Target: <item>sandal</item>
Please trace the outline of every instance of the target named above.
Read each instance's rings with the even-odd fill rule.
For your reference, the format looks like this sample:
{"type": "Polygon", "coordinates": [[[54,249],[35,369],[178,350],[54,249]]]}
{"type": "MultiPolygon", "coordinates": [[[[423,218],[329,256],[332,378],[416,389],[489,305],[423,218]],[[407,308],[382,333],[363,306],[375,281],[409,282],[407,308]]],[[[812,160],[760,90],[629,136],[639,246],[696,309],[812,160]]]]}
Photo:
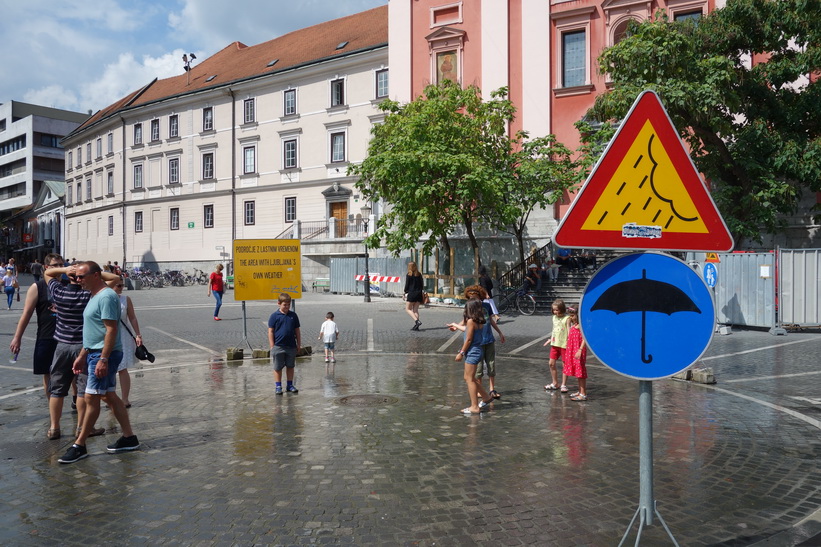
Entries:
{"type": "Polygon", "coordinates": [[[501,394],[500,394],[495,390],[491,390],[489,393],[493,399],[501,399],[501,394]]]}
{"type": "MultiPolygon", "coordinates": [[[[88,437],[92,437],[99,436],[105,434],[106,429],[102,428],[94,428],[88,436],[88,437]]],[[[81,428],[77,428],[76,433],[77,437],[78,435],[78,438],[81,432],[81,428]]]]}
{"type": "Polygon", "coordinates": [[[544,389],[549,391],[551,390],[555,390],[560,389],[555,384],[551,383],[551,384],[546,385],[545,384],[544,389]]]}
{"type": "Polygon", "coordinates": [[[482,412],[472,412],[468,406],[467,408],[463,409],[462,409],[461,413],[465,415],[478,415],[482,412]]]}
{"type": "Polygon", "coordinates": [[[58,427],[57,429],[49,429],[47,433],[47,438],[50,440],[56,440],[61,438],[61,431],[58,427]]]}
{"type": "Polygon", "coordinates": [[[571,394],[570,393],[570,398],[576,397],[576,396],[580,395],[580,392],[575,392],[571,394]]]}
{"type": "Polygon", "coordinates": [[[576,401],[584,401],[588,400],[586,395],[578,394],[575,395],[570,397],[571,400],[576,401]]]}
{"type": "Polygon", "coordinates": [[[560,389],[561,393],[568,393],[569,390],[568,389],[566,385],[562,385],[560,389]]]}

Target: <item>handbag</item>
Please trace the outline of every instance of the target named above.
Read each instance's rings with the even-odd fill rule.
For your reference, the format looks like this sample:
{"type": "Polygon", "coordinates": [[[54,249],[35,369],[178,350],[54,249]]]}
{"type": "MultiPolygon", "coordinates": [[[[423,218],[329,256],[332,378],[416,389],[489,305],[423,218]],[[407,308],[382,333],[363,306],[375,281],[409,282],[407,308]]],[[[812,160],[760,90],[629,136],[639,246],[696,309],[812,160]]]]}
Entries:
{"type": "Polygon", "coordinates": [[[430,302],[430,298],[428,294],[428,293],[423,291],[422,293],[423,303],[424,305],[428,305],[430,302]]]}
{"type": "MultiPolygon", "coordinates": [[[[136,346],[135,353],[135,357],[140,360],[147,360],[152,364],[155,360],[155,356],[147,350],[145,344],[140,344],[136,346]]],[[[132,337],[135,341],[136,345],[136,339],[122,319],[120,321],[125,329],[132,337]]]]}

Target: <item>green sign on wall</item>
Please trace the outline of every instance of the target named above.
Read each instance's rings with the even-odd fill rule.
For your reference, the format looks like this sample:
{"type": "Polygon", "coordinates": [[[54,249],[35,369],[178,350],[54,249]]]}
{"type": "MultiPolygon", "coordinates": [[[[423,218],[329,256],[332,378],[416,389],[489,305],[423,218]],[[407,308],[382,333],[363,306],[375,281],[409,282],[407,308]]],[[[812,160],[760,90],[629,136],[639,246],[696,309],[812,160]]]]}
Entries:
{"type": "Polygon", "coordinates": [[[188,222],[188,228],[191,229],[189,228],[193,228],[195,227],[195,223],[193,222],[188,222]]]}

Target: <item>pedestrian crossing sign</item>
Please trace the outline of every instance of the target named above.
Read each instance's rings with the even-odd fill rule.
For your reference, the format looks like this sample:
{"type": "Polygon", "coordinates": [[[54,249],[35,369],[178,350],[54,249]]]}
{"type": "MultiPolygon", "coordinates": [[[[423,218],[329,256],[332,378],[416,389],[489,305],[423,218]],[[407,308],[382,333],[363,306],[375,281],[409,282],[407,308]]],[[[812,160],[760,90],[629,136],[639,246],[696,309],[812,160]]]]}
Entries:
{"type": "Polygon", "coordinates": [[[706,251],[730,251],[733,247],[733,239],[728,229],[658,96],[653,91],[644,91],[637,99],[560,223],[553,238],[557,246],[571,248],[604,248],[638,250],[706,251]]]}

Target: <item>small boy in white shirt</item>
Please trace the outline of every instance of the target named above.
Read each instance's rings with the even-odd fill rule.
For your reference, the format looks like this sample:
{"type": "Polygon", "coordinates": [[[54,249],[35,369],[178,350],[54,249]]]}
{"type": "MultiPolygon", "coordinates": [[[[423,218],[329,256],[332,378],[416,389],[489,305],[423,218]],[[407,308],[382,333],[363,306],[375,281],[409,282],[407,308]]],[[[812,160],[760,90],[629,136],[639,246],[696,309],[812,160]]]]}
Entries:
{"type": "Polygon", "coordinates": [[[335,342],[339,334],[336,323],[333,320],[335,315],[331,312],[326,313],[326,319],[321,326],[320,333],[317,339],[323,339],[324,343],[325,357],[325,362],[336,362],[334,352],[335,342]]]}

